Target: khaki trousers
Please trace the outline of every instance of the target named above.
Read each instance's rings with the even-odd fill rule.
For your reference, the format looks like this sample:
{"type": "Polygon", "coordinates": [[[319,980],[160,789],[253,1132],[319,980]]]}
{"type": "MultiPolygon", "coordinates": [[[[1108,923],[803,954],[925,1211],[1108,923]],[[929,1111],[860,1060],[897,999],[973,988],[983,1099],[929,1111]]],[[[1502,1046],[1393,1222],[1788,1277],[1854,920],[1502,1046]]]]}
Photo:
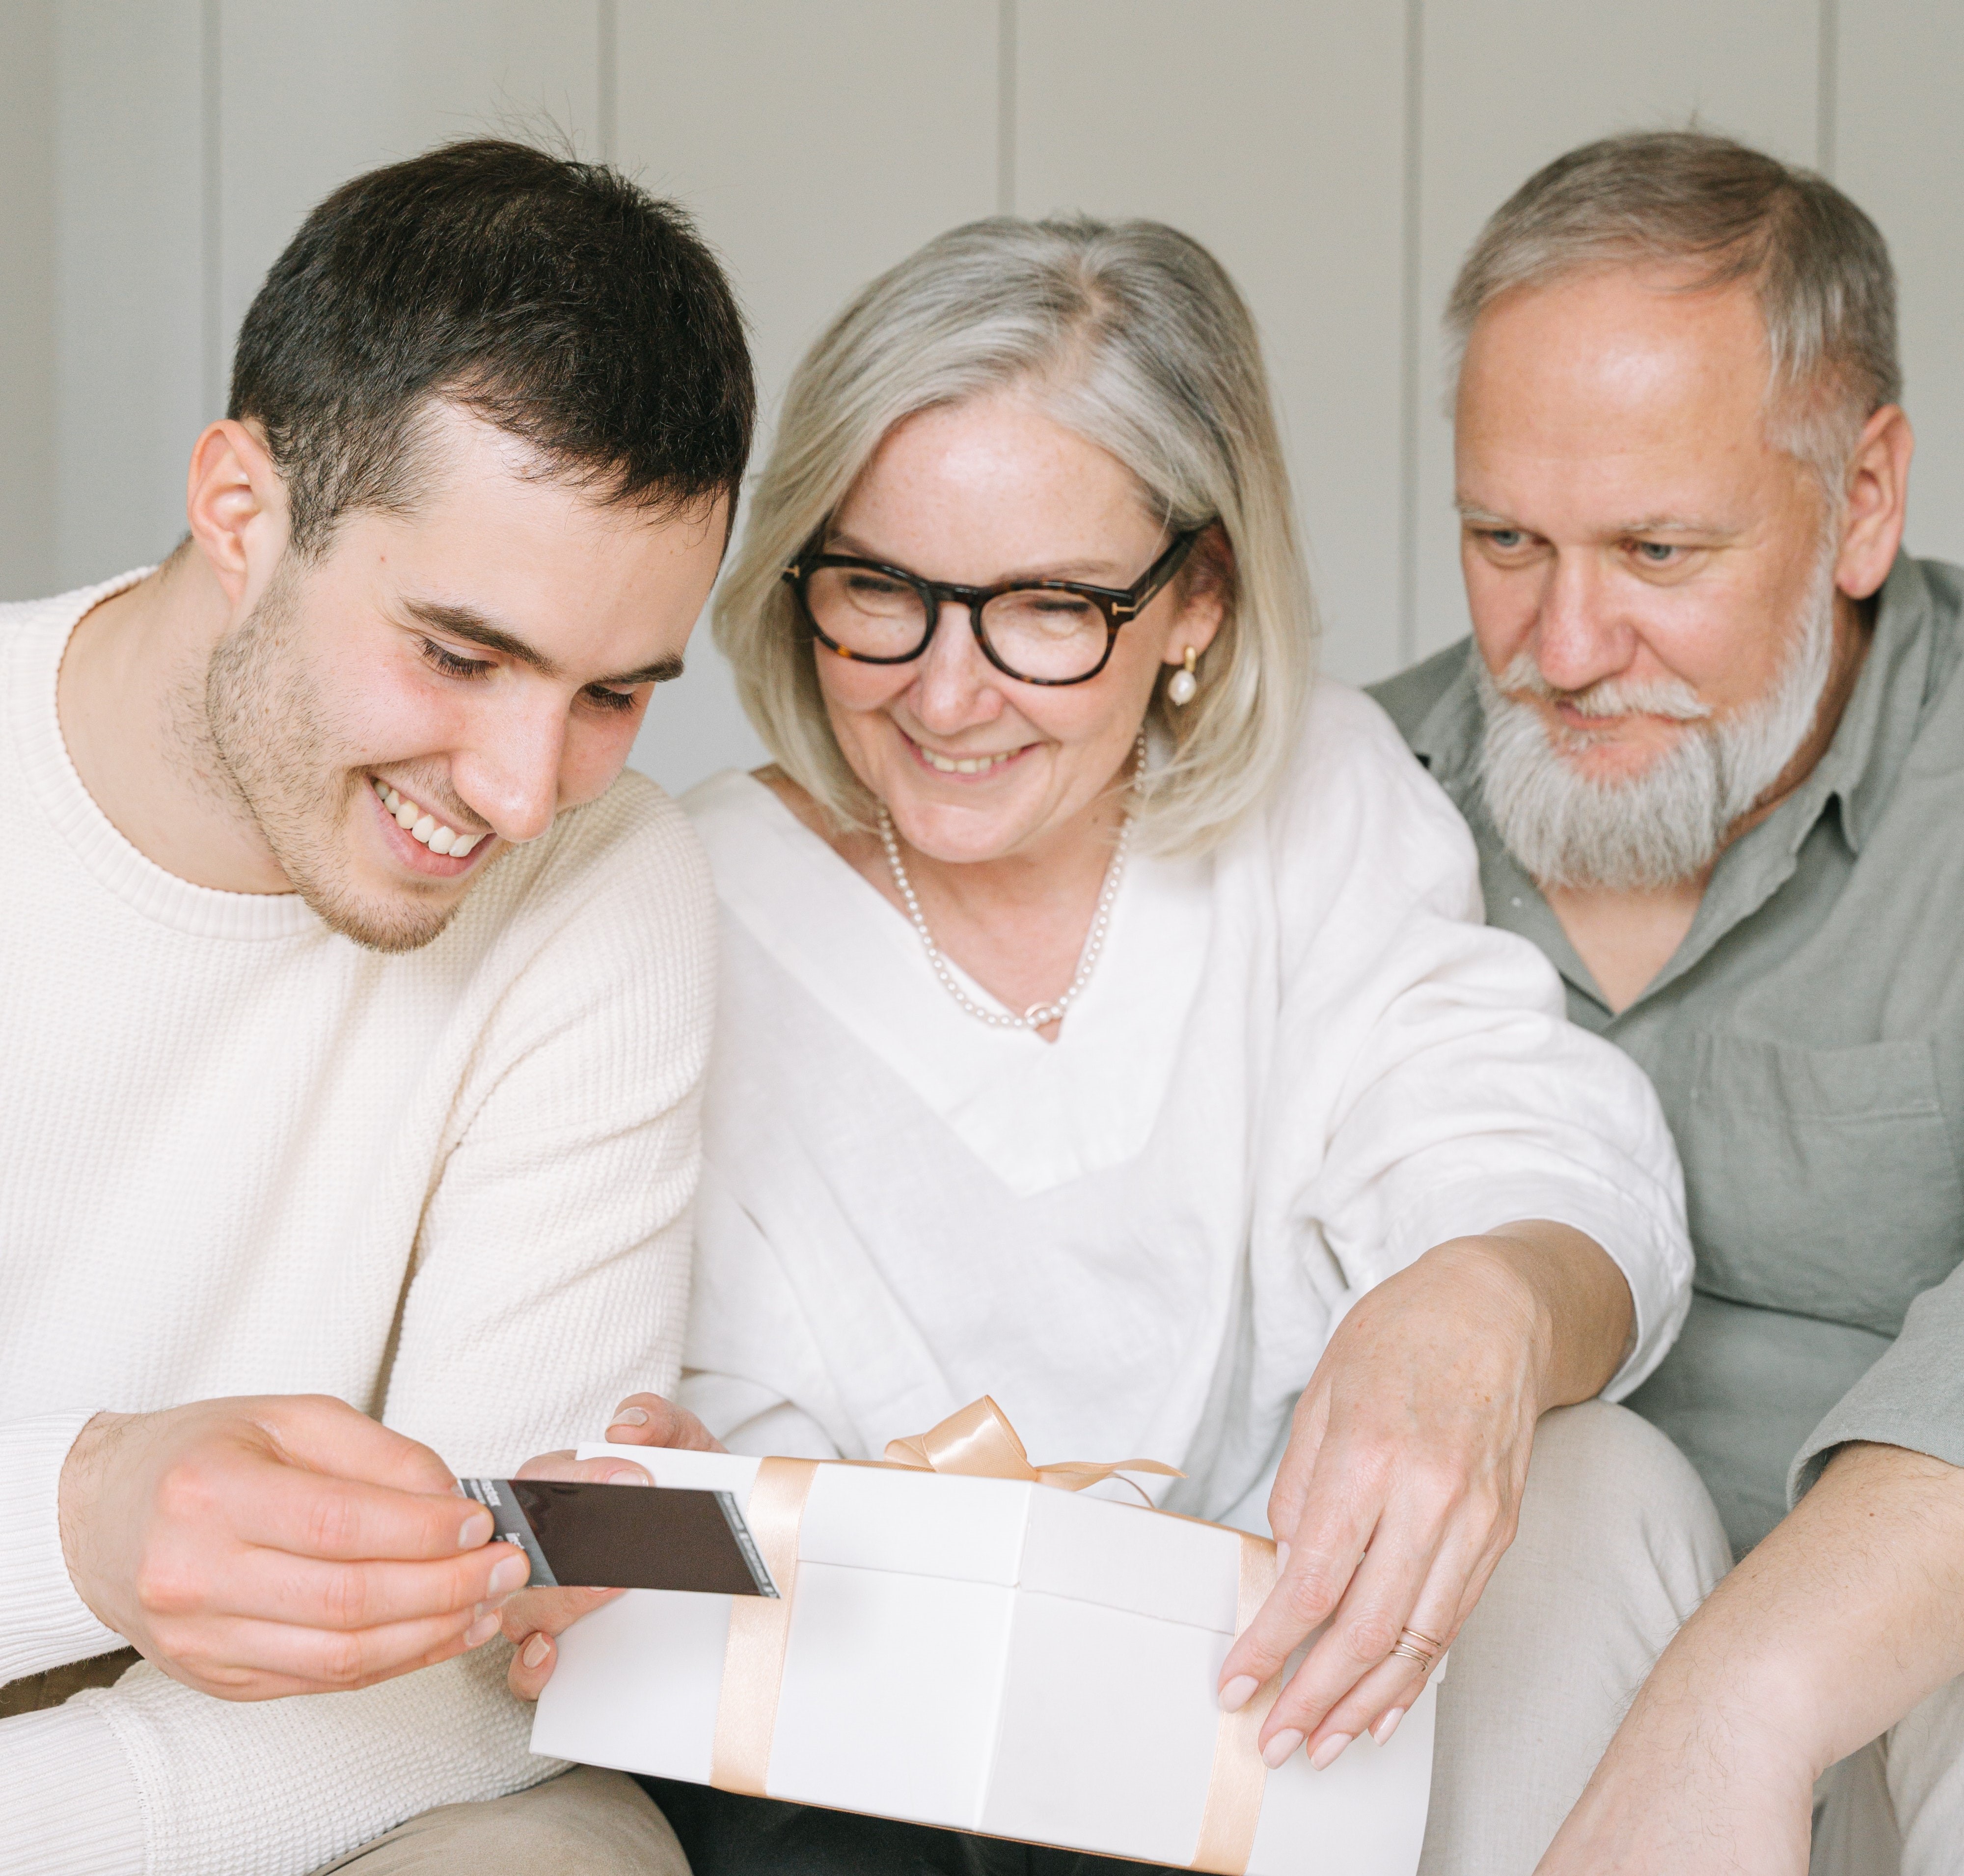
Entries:
{"type": "Polygon", "coordinates": [[[1587,1783],[1638,1688],[1667,1643],[1730,1566],[1730,1552],[1715,1511],[1693,1466],[1664,1434],[1628,1410],[1595,1401],[1545,1415],[1538,1433],[1516,1537],[1454,1646],[1439,1691],[1432,1801],[1420,1876],[1528,1876],[1587,1783]]]}
{"type": "Polygon", "coordinates": [[[345,1871],[350,1876],[689,1876],[687,1860],[657,1807],[625,1774],[583,1765],[505,1798],[448,1805],[423,1813],[323,1868],[316,1876],[345,1871]]]}
{"type": "Polygon", "coordinates": [[[1921,1703],[1880,1738],[1832,1768],[1817,1788],[1822,1801],[1817,1817],[1810,1876],[1953,1876],[1964,1864],[1964,1681],[1953,1681],[1921,1703]]]}
{"type": "MultiPolygon", "coordinates": [[[[421,1814],[324,1867],[316,1876],[346,1871],[355,1876],[689,1876],[688,1862],[658,1808],[625,1774],[589,1767],[577,1767],[524,1791],[496,1800],[451,1804],[421,1814]]],[[[110,1686],[140,1658],[130,1650],[30,1676],[0,1689],[0,1718],[53,1707],[83,1689],[110,1686]]]]}

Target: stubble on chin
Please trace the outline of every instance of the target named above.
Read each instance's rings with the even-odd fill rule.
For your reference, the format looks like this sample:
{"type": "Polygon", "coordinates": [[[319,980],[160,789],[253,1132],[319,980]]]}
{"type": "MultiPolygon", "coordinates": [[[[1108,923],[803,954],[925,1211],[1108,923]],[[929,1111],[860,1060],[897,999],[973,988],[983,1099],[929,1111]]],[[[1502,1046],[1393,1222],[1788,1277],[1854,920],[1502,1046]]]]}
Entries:
{"type": "Polygon", "coordinates": [[[423,948],[442,934],[466,895],[454,888],[441,898],[422,898],[412,886],[390,893],[363,892],[356,883],[355,814],[368,810],[372,795],[364,769],[344,760],[355,740],[326,705],[305,665],[294,579],[284,565],[252,612],[217,646],[207,666],[202,697],[183,700],[180,736],[194,770],[254,824],[293,889],[329,928],[369,949],[394,955],[423,948]]]}

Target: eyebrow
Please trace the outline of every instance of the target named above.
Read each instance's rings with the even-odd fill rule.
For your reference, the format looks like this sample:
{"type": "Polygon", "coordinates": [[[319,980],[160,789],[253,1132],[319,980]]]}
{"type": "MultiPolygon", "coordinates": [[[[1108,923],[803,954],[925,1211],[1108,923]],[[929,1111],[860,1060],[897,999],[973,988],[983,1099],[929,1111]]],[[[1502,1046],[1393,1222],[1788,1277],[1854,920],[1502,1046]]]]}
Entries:
{"type": "MultiPolygon", "coordinates": [[[[1692,534],[1725,540],[1734,538],[1742,531],[1690,517],[1661,513],[1623,522],[1611,531],[1618,536],[1643,535],[1674,533],[1692,534]]],[[[1462,521],[1481,525],[1531,532],[1518,522],[1470,503],[1461,502],[1456,505],[1462,521]]]]}
{"type": "Polygon", "coordinates": [[[1619,532],[1626,535],[1650,535],[1665,533],[1689,533],[1724,539],[1732,538],[1742,531],[1697,518],[1663,513],[1639,519],[1625,524],[1619,532]]]}
{"type": "MultiPolygon", "coordinates": [[[[564,672],[557,662],[516,635],[497,625],[473,609],[412,598],[404,602],[406,611],[432,629],[505,656],[550,679],[562,679],[564,672]]],[[[669,682],[682,675],[683,660],[671,656],[630,672],[589,679],[586,688],[629,688],[641,684],[669,682]]]]}
{"type": "MultiPolygon", "coordinates": [[[[1048,569],[1023,568],[1015,570],[995,580],[980,583],[986,586],[1048,580],[1076,580],[1086,584],[1107,583],[1120,577],[1121,567],[1115,561],[1086,559],[1061,562],[1048,569]]],[[[843,553],[913,573],[852,535],[842,532],[832,536],[822,551],[843,553]]]]}

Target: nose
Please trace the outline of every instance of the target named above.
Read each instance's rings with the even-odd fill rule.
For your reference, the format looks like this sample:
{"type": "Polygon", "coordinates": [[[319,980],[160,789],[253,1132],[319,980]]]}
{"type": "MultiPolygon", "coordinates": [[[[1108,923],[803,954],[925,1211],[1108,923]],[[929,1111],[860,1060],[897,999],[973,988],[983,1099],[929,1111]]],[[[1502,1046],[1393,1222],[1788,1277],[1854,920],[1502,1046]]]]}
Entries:
{"type": "Polygon", "coordinates": [[[470,745],[454,753],[451,766],[453,784],[463,801],[507,842],[518,845],[538,838],[550,827],[560,802],[567,729],[566,712],[563,699],[542,695],[534,699],[501,699],[502,708],[486,712],[474,725],[470,745]]]}
{"type": "Polygon", "coordinates": [[[947,734],[993,718],[1002,708],[1002,698],[995,685],[999,675],[988,661],[974,632],[968,608],[956,601],[943,604],[929,645],[917,665],[910,701],[913,713],[924,728],[947,734]]]}
{"type": "Polygon", "coordinates": [[[1533,629],[1532,647],[1540,673],[1548,683],[1563,690],[1579,691],[1622,671],[1635,652],[1635,638],[1627,625],[1616,618],[1614,596],[1592,555],[1558,552],[1552,555],[1533,629]]]}

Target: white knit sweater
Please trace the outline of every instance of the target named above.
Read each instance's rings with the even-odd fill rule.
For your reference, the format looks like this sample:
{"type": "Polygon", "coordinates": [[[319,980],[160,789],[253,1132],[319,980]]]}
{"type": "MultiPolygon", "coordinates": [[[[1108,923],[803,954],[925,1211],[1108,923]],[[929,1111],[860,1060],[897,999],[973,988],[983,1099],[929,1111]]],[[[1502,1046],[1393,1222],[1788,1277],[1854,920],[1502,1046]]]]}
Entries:
{"type": "MultiPolygon", "coordinates": [[[[634,775],[492,867],[442,937],[418,952],[385,958],[329,933],[297,898],[239,895],[195,887],[160,870],[123,839],[88,798],[67,757],[55,712],[56,673],[74,624],[135,575],[87,591],[0,609],[0,1682],[121,1646],[88,1614],[66,1578],[56,1527],[56,1482],[68,1446],[90,1415],[239,1393],[318,1392],[340,1397],[431,1445],[460,1473],[496,1473],[596,1432],[624,1393],[674,1384],[687,1288],[688,1212],[698,1173],[698,1097],[708,1037],[714,939],[708,873],[683,817],[652,784],[634,775]]],[[[502,1643],[366,1691],[242,1705],[205,1698],[143,1663],[113,1688],[0,1725],[0,1865],[9,1871],[195,1876],[299,1876],[432,1805],[515,1790],[554,1768],[527,1753],[528,1714],[504,1691],[502,1643]]]]}

